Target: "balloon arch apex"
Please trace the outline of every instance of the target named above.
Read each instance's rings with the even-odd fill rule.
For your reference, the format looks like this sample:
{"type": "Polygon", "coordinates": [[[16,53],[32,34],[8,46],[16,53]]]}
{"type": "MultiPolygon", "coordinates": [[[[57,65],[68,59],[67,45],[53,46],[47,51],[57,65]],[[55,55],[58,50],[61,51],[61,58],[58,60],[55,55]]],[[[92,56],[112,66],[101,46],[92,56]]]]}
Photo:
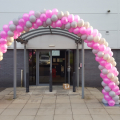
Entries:
{"type": "Polygon", "coordinates": [[[23,15],[18,17],[17,19],[13,19],[13,21],[10,21],[9,24],[3,25],[3,29],[0,33],[0,62],[3,58],[3,53],[6,53],[7,51],[7,47],[11,45],[13,41],[15,43],[14,39],[16,39],[23,33],[27,32],[32,29],[36,29],[41,26],[45,27],[50,26],[54,28],[58,27],[62,29],[66,29],[71,33],[73,33],[81,37],[82,41],[86,43],[88,47],[92,48],[92,51],[95,56],[95,60],[100,64],[98,67],[100,70],[100,76],[103,80],[102,83],[101,83],[104,88],[102,91],[103,95],[104,93],[104,99],[103,97],[102,102],[105,104],[109,104],[109,106],[113,106],[117,104],[119,104],[119,99],[120,91],[118,85],[119,85],[119,81],[117,75],[118,77],[119,73],[116,67],[115,68],[116,64],[115,60],[113,57],[113,52],[112,52],[110,47],[108,47],[108,43],[102,36],[97,29],[93,29],[92,25],[91,27],[89,23],[90,22],[84,22],[83,18],[82,20],[78,15],[69,14],[69,13],[67,10],[66,12],[58,11],[56,8],[52,10],[45,10],[45,9],[40,12],[31,11],[28,13],[23,14],[23,15]]]}

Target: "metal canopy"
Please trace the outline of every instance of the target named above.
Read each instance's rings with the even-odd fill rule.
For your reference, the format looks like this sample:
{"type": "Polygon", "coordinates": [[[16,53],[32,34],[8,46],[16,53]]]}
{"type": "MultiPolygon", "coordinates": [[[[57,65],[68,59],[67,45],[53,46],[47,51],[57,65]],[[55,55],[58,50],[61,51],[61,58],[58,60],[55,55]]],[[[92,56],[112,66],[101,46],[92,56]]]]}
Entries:
{"type": "Polygon", "coordinates": [[[50,27],[42,28],[35,29],[28,31],[30,32],[22,33],[21,36],[19,36],[16,40],[17,42],[21,42],[21,44],[25,43],[26,44],[29,40],[38,36],[47,35],[51,35],[49,34],[54,35],[59,35],[67,37],[72,39],[76,41],[80,41],[79,43],[81,44],[81,38],[78,36],[74,34],[69,32],[66,30],[65,30],[58,28],[52,28],[49,26],[50,27]]]}

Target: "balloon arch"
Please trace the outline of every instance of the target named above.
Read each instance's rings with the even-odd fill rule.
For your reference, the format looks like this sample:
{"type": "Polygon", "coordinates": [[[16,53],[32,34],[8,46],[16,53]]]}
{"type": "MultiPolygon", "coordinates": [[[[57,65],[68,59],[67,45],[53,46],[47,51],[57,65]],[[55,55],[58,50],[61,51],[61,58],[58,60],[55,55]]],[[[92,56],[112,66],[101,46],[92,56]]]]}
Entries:
{"type": "Polygon", "coordinates": [[[115,104],[119,104],[119,99],[120,91],[118,86],[119,84],[118,76],[119,72],[117,71],[115,59],[111,56],[113,56],[113,53],[108,45],[107,41],[106,41],[98,31],[97,29],[93,29],[92,25],[91,27],[89,23],[90,22],[85,22],[77,15],[69,14],[69,12],[67,10],[64,14],[62,11],[58,11],[57,9],[49,10],[45,10],[45,9],[40,12],[37,12],[31,11],[27,14],[28,13],[23,14],[23,16],[20,16],[12,21],[10,21],[8,25],[4,25],[3,27],[3,31],[0,32],[0,62],[3,58],[3,53],[6,53],[7,51],[7,46],[10,46],[14,40],[15,39],[17,39],[21,34],[22,33],[28,32],[31,29],[36,29],[41,26],[45,27],[50,26],[51,26],[54,28],[59,27],[62,29],[66,29],[71,33],[73,33],[77,35],[86,43],[88,47],[92,48],[93,55],[94,53],[95,55],[95,60],[100,64],[98,67],[100,70],[101,71],[100,76],[103,80],[101,84],[105,88],[101,91],[104,95],[102,102],[111,106],[114,106],[115,104]]]}

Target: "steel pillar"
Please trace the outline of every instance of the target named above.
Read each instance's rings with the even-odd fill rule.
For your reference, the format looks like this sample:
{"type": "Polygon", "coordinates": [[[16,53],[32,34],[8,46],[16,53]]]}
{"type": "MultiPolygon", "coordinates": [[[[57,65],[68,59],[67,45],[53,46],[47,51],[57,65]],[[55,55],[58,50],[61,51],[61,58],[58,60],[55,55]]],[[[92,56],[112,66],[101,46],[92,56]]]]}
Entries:
{"type": "Polygon", "coordinates": [[[52,51],[50,51],[50,73],[49,86],[49,92],[52,92],[52,51]]]}
{"type": "Polygon", "coordinates": [[[26,44],[24,44],[24,87],[26,87],[26,44]]]}
{"type": "Polygon", "coordinates": [[[70,50],[68,50],[68,82],[70,85],[70,50]]]}
{"type": "Polygon", "coordinates": [[[77,63],[76,68],[76,73],[77,83],[77,87],[79,87],[79,51],[78,44],[77,42],[76,52],[77,50],[76,57],[76,65],[77,63]]]}

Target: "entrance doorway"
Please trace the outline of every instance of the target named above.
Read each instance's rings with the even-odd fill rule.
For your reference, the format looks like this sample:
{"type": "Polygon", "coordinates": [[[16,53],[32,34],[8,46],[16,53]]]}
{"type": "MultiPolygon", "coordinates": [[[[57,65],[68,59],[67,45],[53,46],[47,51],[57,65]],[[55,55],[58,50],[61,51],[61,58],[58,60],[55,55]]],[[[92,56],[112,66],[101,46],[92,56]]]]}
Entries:
{"type": "Polygon", "coordinates": [[[74,65],[74,50],[69,50],[71,51],[65,50],[29,50],[29,81],[30,85],[47,85],[49,84],[50,76],[50,68],[52,71],[52,84],[55,85],[62,85],[64,83],[68,83],[69,80],[67,79],[70,79],[70,84],[72,84],[72,80],[74,65]],[[68,72],[68,67],[70,63],[70,72],[68,72]]]}

